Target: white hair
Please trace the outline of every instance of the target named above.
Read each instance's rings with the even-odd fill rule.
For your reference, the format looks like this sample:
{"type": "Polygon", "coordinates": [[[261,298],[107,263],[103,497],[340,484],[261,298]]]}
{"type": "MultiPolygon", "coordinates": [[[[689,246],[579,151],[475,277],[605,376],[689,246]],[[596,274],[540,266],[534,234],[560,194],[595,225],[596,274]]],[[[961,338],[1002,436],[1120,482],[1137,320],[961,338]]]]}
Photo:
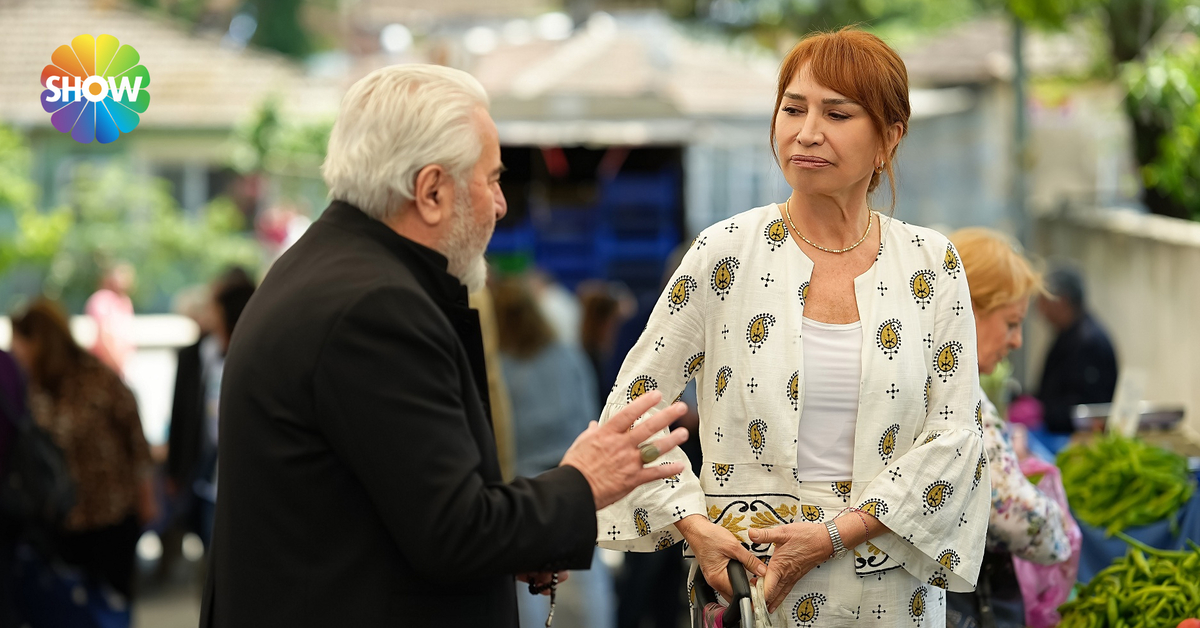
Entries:
{"type": "Polygon", "coordinates": [[[463,182],[480,157],[482,149],[481,140],[473,128],[473,110],[490,104],[485,90],[475,78],[463,71],[437,65],[407,64],[385,67],[373,72],[354,84],[343,98],[340,111],[331,133],[322,172],[332,198],[351,203],[376,220],[385,220],[405,201],[415,199],[415,176],[424,167],[435,164],[445,167],[456,182],[463,182]]]}

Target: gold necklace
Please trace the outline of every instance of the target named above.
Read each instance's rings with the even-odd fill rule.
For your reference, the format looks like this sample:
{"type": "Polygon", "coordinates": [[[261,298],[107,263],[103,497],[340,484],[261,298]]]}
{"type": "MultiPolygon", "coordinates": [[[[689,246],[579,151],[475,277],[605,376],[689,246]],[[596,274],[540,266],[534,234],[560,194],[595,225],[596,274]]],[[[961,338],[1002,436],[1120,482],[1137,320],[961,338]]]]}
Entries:
{"type": "Polygon", "coordinates": [[[803,235],[796,227],[790,215],[790,196],[785,202],[785,215],[793,231],[805,242],[811,246],[825,252],[838,254],[847,252],[853,250],[863,243],[870,232],[873,212],[869,210],[868,219],[868,224],[864,233],[858,241],[847,247],[840,249],[829,249],[816,244],[803,235]]]}

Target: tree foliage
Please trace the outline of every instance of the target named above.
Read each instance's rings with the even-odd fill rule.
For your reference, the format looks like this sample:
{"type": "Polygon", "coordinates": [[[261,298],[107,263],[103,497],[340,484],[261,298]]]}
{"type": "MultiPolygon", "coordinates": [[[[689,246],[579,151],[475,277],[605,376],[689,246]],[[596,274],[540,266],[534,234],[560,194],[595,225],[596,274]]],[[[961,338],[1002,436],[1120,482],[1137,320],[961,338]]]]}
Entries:
{"type": "Polygon", "coordinates": [[[277,98],[268,98],[251,118],[234,130],[232,137],[232,153],[231,166],[243,176],[260,178],[271,181],[273,201],[297,206],[307,214],[324,201],[327,191],[320,172],[333,122],[329,120],[317,122],[296,122],[281,114],[277,98]]]}
{"type": "Polygon", "coordinates": [[[305,0],[251,0],[248,4],[254,7],[257,26],[251,41],[254,45],[274,50],[296,58],[302,58],[312,52],[313,46],[308,32],[301,23],[301,11],[305,0]]]}
{"type": "Polygon", "coordinates": [[[1106,4],[1107,0],[982,0],[982,4],[987,7],[1002,9],[1028,26],[1050,29],[1061,29],[1066,27],[1071,19],[1091,13],[1106,4]]]}
{"type": "Polygon", "coordinates": [[[262,250],[255,240],[243,231],[242,216],[228,199],[217,199],[196,216],[188,216],[178,207],[165,180],[135,175],[123,160],[82,164],[76,169],[63,206],[44,213],[36,208],[36,187],[28,178],[29,150],[21,135],[0,125],[0,226],[0,233],[7,233],[0,249],[0,272],[10,283],[5,307],[12,307],[14,299],[33,291],[64,301],[70,311],[78,311],[97,284],[102,269],[117,261],[131,262],[138,271],[138,287],[132,297],[143,311],[165,311],[172,295],[184,287],[208,281],[229,265],[240,265],[255,270],[262,264],[262,250]],[[28,279],[13,287],[14,276],[28,279]]]}
{"type": "Polygon", "coordinates": [[[71,223],[71,218],[65,208],[45,213],[37,211],[38,187],[29,177],[31,157],[24,138],[10,127],[0,124],[0,274],[21,263],[45,265],[52,259],[71,223]]]}
{"type": "Polygon", "coordinates": [[[672,17],[682,21],[702,24],[730,33],[750,35],[768,47],[775,48],[780,41],[791,42],[796,34],[820,30],[831,30],[853,24],[900,38],[915,31],[926,31],[947,26],[968,19],[980,12],[979,0],[664,0],[663,6],[672,17]]]}
{"type": "Polygon", "coordinates": [[[1038,27],[1058,28],[1073,20],[1097,22],[1108,41],[1107,75],[1119,79],[1129,91],[1125,103],[1132,129],[1134,156],[1141,169],[1143,188],[1142,201],[1151,212],[1175,217],[1200,219],[1200,151],[1197,147],[1200,116],[1196,101],[1200,78],[1200,50],[1195,43],[1157,42],[1173,22],[1184,30],[1194,30],[1200,9],[1195,0],[985,0],[991,2],[1003,2],[1011,13],[1026,23],[1038,27]]]}
{"type": "Polygon", "coordinates": [[[1200,220],[1200,42],[1193,40],[1188,43],[1153,52],[1143,62],[1127,65],[1124,79],[1130,91],[1127,102],[1130,115],[1143,126],[1163,129],[1155,146],[1157,154],[1141,168],[1145,187],[1157,190],[1186,210],[1192,219],[1200,220]]]}
{"type": "Polygon", "coordinates": [[[250,119],[236,129],[233,134],[233,167],[242,174],[264,172],[277,175],[320,178],[319,170],[325,154],[333,122],[329,120],[311,123],[302,123],[289,120],[281,114],[278,99],[268,97],[250,119]]]}
{"type": "MultiPolygon", "coordinates": [[[[200,29],[223,30],[228,27],[235,12],[254,18],[255,27],[249,43],[259,47],[274,50],[297,59],[302,59],[314,50],[313,37],[303,23],[303,10],[307,0],[244,0],[230,8],[213,9],[213,4],[205,0],[134,0],[137,4],[150,10],[164,14],[200,29]]],[[[321,0],[318,4],[331,5],[331,0],[321,0]]]]}

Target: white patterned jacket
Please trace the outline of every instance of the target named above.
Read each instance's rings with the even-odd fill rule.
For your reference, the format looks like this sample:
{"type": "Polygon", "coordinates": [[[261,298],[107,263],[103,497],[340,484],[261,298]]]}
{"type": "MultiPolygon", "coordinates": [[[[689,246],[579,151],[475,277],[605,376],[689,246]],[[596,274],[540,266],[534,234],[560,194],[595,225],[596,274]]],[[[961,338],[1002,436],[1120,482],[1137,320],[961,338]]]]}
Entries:
{"type": "MultiPolygon", "coordinates": [[[[664,394],[663,408],[696,377],[704,465],[699,479],[690,472],[647,485],[598,513],[598,545],[622,551],[654,551],[683,540],[674,523],[686,515],[701,513],[727,528],[757,555],[768,556],[772,548],[751,544],[745,529],[820,517],[815,506],[798,503],[795,450],[804,392],[801,322],[813,263],[793,242],[775,204],[742,213],[705,229],[692,244],[651,315],[646,329],[626,358],[602,414],[602,422],[634,398],[656,388],[664,394]]],[[[882,237],[876,263],[853,282],[863,331],[862,368],[852,482],[828,483],[845,504],[871,512],[892,531],[855,549],[857,570],[861,575],[901,567],[928,584],[961,592],[974,588],[983,554],[990,507],[990,481],[982,435],[974,322],[966,277],[956,251],[943,234],[878,215],[882,237]]],[[[675,449],[660,460],[686,462],[686,456],[675,449]]]]}

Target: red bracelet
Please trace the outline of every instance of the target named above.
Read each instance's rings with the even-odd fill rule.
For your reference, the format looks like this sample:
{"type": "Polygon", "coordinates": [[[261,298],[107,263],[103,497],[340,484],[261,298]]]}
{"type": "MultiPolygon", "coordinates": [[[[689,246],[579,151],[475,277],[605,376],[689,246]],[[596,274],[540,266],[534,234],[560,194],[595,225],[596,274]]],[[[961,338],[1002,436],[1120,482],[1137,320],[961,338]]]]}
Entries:
{"type": "Polygon", "coordinates": [[[835,516],[835,519],[843,514],[843,513],[850,512],[857,514],[864,526],[865,535],[864,539],[864,543],[870,539],[870,533],[868,524],[861,510],[851,507],[846,507],[835,516]]]}
{"type": "Polygon", "coordinates": [[[869,526],[862,512],[856,508],[851,511],[858,515],[864,526],[865,535],[864,542],[870,541],[870,533],[869,526]]]}

